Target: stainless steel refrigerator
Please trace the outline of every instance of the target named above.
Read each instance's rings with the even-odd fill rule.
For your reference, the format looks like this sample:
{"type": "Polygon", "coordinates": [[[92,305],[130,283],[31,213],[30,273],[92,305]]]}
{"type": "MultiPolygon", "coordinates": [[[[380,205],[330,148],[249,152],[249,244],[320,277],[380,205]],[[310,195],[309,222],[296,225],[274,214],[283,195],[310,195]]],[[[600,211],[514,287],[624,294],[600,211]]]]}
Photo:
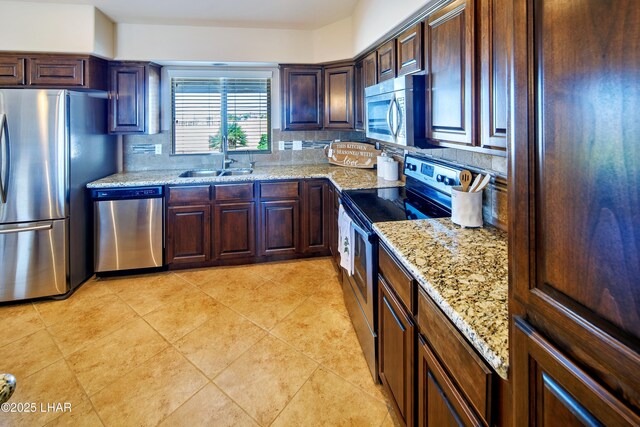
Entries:
{"type": "Polygon", "coordinates": [[[116,138],[107,134],[107,107],[106,94],[102,92],[76,92],[64,90],[7,89],[0,92],[0,302],[67,294],[93,274],[93,252],[92,205],[85,185],[89,182],[115,172],[117,167],[116,138]]]}

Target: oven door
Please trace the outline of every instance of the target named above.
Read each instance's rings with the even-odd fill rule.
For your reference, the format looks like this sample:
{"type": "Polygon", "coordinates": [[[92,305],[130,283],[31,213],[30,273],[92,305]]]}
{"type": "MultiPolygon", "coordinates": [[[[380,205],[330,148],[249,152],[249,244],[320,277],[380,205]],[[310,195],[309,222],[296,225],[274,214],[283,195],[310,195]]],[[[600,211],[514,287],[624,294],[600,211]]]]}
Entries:
{"type": "Polygon", "coordinates": [[[354,238],[352,243],[353,257],[353,273],[348,278],[354,293],[361,309],[365,316],[370,328],[374,333],[377,329],[374,316],[376,300],[374,276],[374,267],[377,262],[375,258],[376,254],[374,250],[375,234],[366,230],[357,224],[355,219],[352,224],[354,238]]]}
{"type": "Polygon", "coordinates": [[[401,130],[403,121],[402,116],[404,107],[396,98],[396,92],[391,92],[367,97],[365,100],[366,106],[366,137],[392,143],[404,144],[406,132],[401,130]],[[398,137],[403,134],[403,138],[398,137]]]}

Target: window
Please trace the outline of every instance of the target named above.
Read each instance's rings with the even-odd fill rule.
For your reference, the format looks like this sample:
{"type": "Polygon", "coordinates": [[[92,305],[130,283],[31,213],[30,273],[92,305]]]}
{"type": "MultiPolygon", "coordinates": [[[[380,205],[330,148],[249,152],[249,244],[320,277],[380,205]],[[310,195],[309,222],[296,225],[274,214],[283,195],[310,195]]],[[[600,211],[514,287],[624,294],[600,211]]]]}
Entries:
{"type": "Polygon", "coordinates": [[[172,126],[174,154],[197,154],[222,152],[222,147],[225,142],[230,152],[244,152],[269,151],[271,146],[271,78],[235,78],[221,77],[201,78],[171,77],[172,126]]]}

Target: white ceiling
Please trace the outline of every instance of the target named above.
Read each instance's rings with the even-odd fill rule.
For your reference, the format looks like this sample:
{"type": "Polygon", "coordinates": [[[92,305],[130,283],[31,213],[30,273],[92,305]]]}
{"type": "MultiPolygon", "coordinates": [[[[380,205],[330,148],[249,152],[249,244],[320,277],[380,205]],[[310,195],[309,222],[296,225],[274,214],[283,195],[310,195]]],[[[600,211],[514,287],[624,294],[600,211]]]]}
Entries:
{"type": "Polygon", "coordinates": [[[203,25],[235,27],[302,29],[313,30],[349,17],[358,0],[31,0],[36,2],[49,3],[60,3],[93,5],[99,9],[117,23],[163,24],[176,25],[203,25]]]}

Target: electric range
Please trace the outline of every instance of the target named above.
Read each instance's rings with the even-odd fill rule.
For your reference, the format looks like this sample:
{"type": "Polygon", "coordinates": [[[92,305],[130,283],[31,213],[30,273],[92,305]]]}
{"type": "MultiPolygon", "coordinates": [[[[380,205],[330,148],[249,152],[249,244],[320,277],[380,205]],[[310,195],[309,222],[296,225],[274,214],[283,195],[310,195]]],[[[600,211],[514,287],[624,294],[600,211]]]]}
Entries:
{"type": "Polygon", "coordinates": [[[406,187],[395,187],[371,189],[349,190],[343,192],[340,201],[345,212],[351,218],[351,247],[354,267],[343,275],[343,291],[346,305],[374,380],[378,381],[377,333],[378,239],[371,224],[378,222],[451,217],[451,187],[459,184],[459,170],[428,158],[406,154],[403,173],[406,177],[406,187]]]}

